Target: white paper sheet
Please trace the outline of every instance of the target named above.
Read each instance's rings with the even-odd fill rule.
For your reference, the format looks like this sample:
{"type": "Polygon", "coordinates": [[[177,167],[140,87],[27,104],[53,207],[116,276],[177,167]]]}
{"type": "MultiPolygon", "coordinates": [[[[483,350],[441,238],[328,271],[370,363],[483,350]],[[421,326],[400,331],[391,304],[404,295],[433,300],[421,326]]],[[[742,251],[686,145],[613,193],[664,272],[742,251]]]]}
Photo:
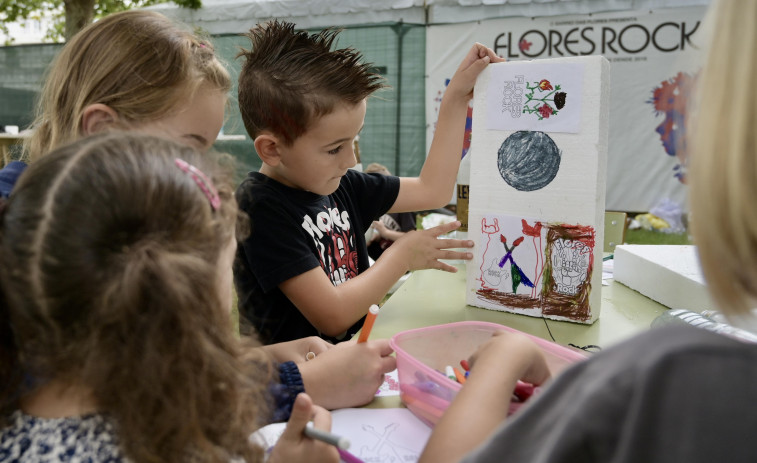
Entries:
{"type": "MultiPolygon", "coordinates": [[[[405,408],[372,409],[364,408],[348,408],[332,411],[332,427],[331,432],[349,439],[351,444],[348,451],[358,458],[366,462],[379,463],[401,462],[410,463],[417,461],[431,433],[431,429],[405,408]]],[[[273,446],[284,431],[286,423],[276,423],[267,426],[256,432],[252,438],[267,448],[273,446]]]]}

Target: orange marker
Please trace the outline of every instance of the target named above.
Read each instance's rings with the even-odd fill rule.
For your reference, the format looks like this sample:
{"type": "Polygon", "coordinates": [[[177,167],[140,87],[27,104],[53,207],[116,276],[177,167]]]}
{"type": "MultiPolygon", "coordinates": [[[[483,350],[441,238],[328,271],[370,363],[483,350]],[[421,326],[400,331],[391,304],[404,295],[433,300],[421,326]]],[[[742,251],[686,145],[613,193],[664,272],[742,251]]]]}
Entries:
{"type": "Polygon", "coordinates": [[[373,304],[370,308],[365,320],[364,324],[361,330],[357,343],[362,343],[366,342],[369,336],[376,318],[379,312],[379,308],[378,305],[373,304]]]}
{"type": "Polygon", "coordinates": [[[454,367],[453,368],[454,374],[457,380],[460,384],[464,384],[466,380],[465,376],[458,368],[454,367]]]}

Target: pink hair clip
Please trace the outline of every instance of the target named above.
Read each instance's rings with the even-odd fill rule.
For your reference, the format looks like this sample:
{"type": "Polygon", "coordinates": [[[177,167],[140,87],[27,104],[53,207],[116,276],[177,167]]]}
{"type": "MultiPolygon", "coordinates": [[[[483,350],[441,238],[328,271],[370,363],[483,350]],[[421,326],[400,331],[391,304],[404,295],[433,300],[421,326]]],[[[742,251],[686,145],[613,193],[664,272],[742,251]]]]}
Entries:
{"type": "Polygon", "coordinates": [[[179,158],[178,157],[175,161],[176,166],[189,175],[203,192],[209,201],[212,208],[215,211],[219,209],[221,205],[221,201],[217,191],[208,177],[204,173],[194,166],[179,158]]]}

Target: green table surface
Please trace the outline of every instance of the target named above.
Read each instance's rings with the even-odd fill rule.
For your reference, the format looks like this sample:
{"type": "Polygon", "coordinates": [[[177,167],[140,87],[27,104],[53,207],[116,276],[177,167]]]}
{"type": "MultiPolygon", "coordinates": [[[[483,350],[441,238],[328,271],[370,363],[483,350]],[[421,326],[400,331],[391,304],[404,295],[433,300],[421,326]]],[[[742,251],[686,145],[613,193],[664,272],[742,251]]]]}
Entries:
{"type": "MultiPolygon", "coordinates": [[[[484,321],[498,323],[564,345],[573,344],[579,346],[595,345],[605,348],[649,328],[652,320],[664,312],[666,307],[613,280],[608,280],[610,284],[602,287],[602,303],[598,320],[590,325],[553,320],[491,310],[470,306],[465,304],[466,274],[464,264],[458,264],[458,273],[450,273],[437,270],[414,271],[409,277],[383,305],[370,335],[371,339],[388,338],[404,330],[460,321],[484,321]]],[[[379,397],[367,406],[383,408],[402,406],[398,397],[379,397]]]]}

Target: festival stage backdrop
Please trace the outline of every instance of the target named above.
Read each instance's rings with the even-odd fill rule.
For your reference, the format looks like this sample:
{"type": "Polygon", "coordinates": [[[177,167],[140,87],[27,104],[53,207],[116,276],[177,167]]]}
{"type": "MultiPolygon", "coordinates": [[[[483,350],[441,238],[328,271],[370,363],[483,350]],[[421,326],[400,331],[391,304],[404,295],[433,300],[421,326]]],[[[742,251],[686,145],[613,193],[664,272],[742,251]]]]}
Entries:
{"type": "MultiPolygon", "coordinates": [[[[701,65],[705,7],[684,7],[666,9],[567,16],[526,18],[520,17],[492,19],[479,22],[429,26],[427,34],[426,68],[427,72],[427,144],[430,145],[442,95],[459,62],[475,41],[485,44],[509,61],[592,55],[602,55],[610,61],[610,117],[606,193],[607,210],[647,211],[664,198],[675,201],[686,210],[686,169],[688,157],[684,139],[686,119],[690,112],[693,85],[701,65]]],[[[466,139],[465,148],[469,147],[470,141],[466,139]]]]}

